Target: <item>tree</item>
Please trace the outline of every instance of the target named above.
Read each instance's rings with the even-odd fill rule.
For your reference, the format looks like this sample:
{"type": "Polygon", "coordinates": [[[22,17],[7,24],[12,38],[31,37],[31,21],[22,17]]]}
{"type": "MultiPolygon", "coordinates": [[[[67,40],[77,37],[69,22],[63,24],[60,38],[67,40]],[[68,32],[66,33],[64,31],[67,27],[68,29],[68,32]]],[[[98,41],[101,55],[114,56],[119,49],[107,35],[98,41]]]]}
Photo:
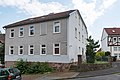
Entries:
{"type": "Polygon", "coordinates": [[[94,63],[95,61],[95,56],[96,52],[95,52],[97,47],[98,49],[100,45],[99,46],[99,41],[96,41],[95,43],[94,39],[90,38],[92,37],[90,35],[89,38],[87,40],[88,43],[86,47],[86,53],[87,59],[87,63],[94,63]]]}

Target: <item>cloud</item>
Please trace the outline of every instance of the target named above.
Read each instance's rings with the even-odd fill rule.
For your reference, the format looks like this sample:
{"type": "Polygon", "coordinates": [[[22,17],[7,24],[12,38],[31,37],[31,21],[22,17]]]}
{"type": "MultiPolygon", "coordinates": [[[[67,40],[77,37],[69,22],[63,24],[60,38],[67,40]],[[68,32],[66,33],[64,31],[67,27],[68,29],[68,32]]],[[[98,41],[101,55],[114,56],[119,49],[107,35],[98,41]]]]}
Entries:
{"type": "Polygon", "coordinates": [[[112,6],[117,0],[91,0],[91,2],[86,2],[83,0],[72,0],[73,5],[74,3],[74,8],[79,9],[79,11],[80,11],[82,15],[84,20],[88,27],[93,25],[96,20],[101,16],[105,14],[105,10],[106,10],[112,6]]]}
{"type": "Polygon", "coordinates": [[[81,13],[84,20],[87,26],[87,27],[92,26],[97,19],[101,16],[104,15],[105,11],[106,10],[112,6],[117,0],[91,0],[91,1],[89,0],[89,2],[85,2],[85,0],[70,0],[73,2],[70,4],[74,5],[71,7],[66,5],[61,4],[58,2],[50,2],[44,3],[39,0],[0,0],[0,6],[7,7],[5,6],[10,7],[16,7],[18,9],[18,13],[23,13],[33,16],[31,17],[35,16],[39,16],[48,14],[53,12],[57,13],[55,12],[61,12],[69,9],[73,9],[72,7],[74,7],[74,9],[78,9],[79,9],[80,13],[81,13]]]}
{"type": "Polygon", "coordinates": [[[28,14],[30,14],[32,16],[44,15],[52,12],[60,12],[68,9],[68,7],[66,6],[64,6],[58,2],[51,2],[45,3],[41,2],[38,0],[0,0],[0,6],[2,6],[7,7],[5,6],[15,7],[20,10],[17,12],[22,12],[28,14]]]}

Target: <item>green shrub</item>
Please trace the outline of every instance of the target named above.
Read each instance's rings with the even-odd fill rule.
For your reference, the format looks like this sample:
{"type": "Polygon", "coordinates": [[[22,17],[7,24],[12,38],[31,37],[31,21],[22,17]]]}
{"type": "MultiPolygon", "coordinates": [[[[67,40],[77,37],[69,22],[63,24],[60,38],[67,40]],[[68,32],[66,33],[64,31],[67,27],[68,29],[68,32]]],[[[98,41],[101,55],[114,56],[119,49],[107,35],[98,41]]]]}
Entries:
{"type": "Polygon", "coordinates": [[[28,60],[24,61],[23,59],[20,59],[20,60],[15,63],[17,64],[15,64],[18,69],[23,73],[21,74],[33,74],[42,73],[42,74],[46,72],[52,72],[53,70],[53,68],[49,66],[50,65],[46,62],[41,62],[43,63],[39,62],[37,62],[31,63],[26,61],[28,60]]]}

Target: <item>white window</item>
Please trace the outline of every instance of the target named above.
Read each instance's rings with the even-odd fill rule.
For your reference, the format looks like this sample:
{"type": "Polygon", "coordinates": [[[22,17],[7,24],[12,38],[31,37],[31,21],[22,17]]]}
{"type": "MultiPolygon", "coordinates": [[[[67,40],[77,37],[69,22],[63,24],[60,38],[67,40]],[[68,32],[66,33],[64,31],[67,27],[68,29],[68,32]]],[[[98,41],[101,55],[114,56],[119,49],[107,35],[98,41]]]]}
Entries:
{"type": "Polygon", "coordinates": [[[115,36],[113,39],[113,42],[117,42],[117,38],[115,36]]]}
{"type": "Polygon", "coordinates": [[[59,22],[54,22],[53,27],[53,33],[60,33],[60,22],[58,21],[59,22]]]}
{"type": "Polygon", "coordinates": [[[34,46],[33,45],[29,45],[29,55],[34,55],[34,46]]]}
{"type": "Polygon", "coordinates": [[[23,46],[19,46],[19,53],[18,51],[19,55],[23,55],[23,46]]]}
{"type": "Polygon", "coordinates": [[[19,37],[23,37],[24,35],[24,28],[20,27],[22,28],[19,28],[19,37]]]}
{"type": "Polygon", "coordinates": [[[82,43],[84,43],[84,36],[82,34],[82,43]]]}
{"type": "Polygon", "coordinates": [[[46,55],[46,45],[41,45],[40,54],[42,55],[46,55]]]}
{"type": "Polygon", "coordinates": [[[10,38],[14,38],[14,29],[11,29],[10,32],[10,38]]]}
{"type": "Polygon", "coordinates": [[[53,54],[56,55],[60,55],[60,44],[53,44],[53,54]]]}
{"type": "Polygon", "coordinates": [[[80,40],[80,31],[79,33],[79,42],[80,40]]]}
{"type": "Polygon", "coordinates": [[[118,51],[120,51],[120,47],[118,47],[118,51]]]}
{"type": "Polygon", "coordinates": [[[117,57],[117,53],[113,53],[115,54],[113,55],[117,57]]]}
{"type": "Polygon", "coordinates": [[[79,48],[79,55],[81,53],[80,46],[79,48]]]}
{"type": "Polygon", "coordinates": [[[114,47],[114,51],[117,51],[117,47],[114,47]]]}
{"type": "Polygon", "coordinates": [[[77,28],[75,28],[75,38],[77,38],[77,28]]]}
{"type": "Polygon", "coordinates": [[[14,48],[15,47],[11,46],[9,48],[9,55],[13,55],[14,53],[14,48]]]}
{"type": "Polygon", "coordinates": [[[34,26],[30,26],[29,29],[29,36],[34,36],[35,32],[34,26]]]}

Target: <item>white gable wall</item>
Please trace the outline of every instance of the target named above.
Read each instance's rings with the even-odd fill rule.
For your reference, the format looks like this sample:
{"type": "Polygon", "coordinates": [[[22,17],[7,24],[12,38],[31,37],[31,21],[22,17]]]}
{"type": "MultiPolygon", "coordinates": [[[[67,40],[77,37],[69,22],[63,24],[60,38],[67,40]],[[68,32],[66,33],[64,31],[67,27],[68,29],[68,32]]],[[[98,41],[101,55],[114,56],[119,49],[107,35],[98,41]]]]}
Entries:
{"type": "Polygon", "coordinates": [[[84,38],[87,38],[87,32],[85,31],[87,31],[84,25],[83,30],[82,28],[83,22],[81,20],[78,19],[82,19],[78,17],[80,17],[77,11],[74,11],[74,12],[70,14],[70,16],[68,20],[68,27],[67,31],[68,29],[67,36],[67,52],[69,55],[69,60],[72,61],[76,62],[78,58],[77,56],[78,54],[82,55],[82,47],[84,50],[84,55],[83,55],[85,59],[86,57],[85,53],[86,49],[86,44],[85,46],[86,42],[86,39],[84,38]],[[77,38],[75,38],[75,28],[77,28],[77,38]],[[82,42],[82,34],[84,36],[83,43],[82,42]],[[80,42],[79,39],[79,31],[80,33],[80,42]],[[79,49],[80,46],[80,51],[79,49]],[[79,23],[80,20],[80,24],[79,23]]]}
{"type": "Polygon", "coordinates": [[[110,51],[110,47],[108,47],[107,41],[108,35],[105,30],[104,28],[101,39],[101,43],[102,51],[110,51]]]}

